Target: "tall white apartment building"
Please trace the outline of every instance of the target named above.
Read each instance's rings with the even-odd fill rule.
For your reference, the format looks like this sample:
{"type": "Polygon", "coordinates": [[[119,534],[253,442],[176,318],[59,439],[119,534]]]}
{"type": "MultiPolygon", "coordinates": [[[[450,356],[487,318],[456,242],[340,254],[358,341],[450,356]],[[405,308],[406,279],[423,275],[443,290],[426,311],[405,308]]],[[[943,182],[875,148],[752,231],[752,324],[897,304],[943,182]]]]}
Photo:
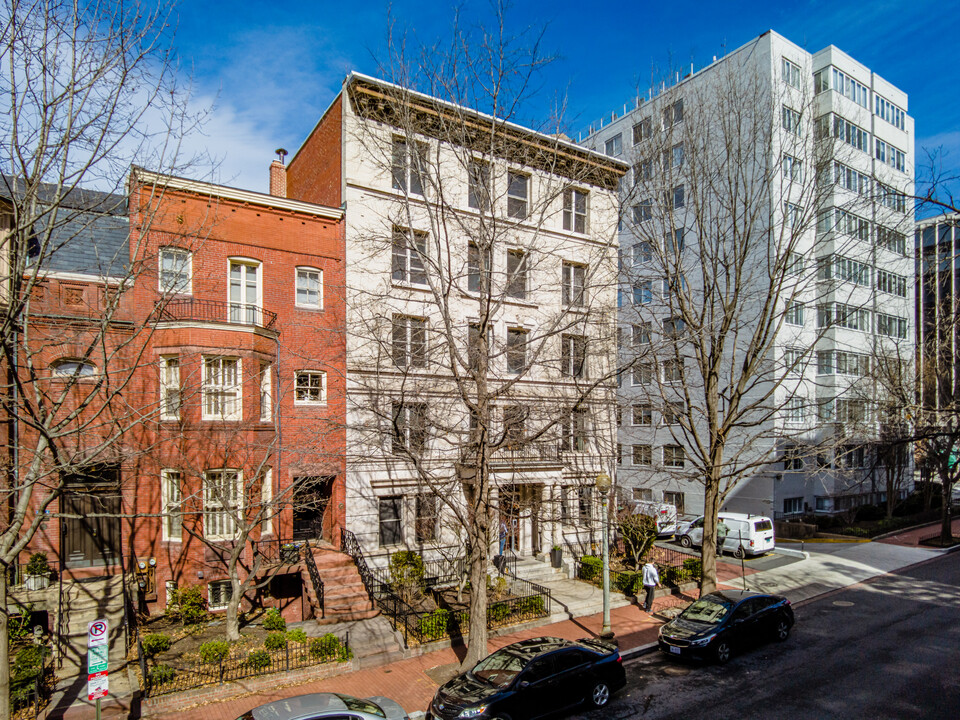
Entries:
{"type": "Polygon", "coordinates": [[[490,543],[496,555],[501,525],[507,529],[506,547],[521,555],[543,553],[560,544],[580,552],[595,539],[600,501],[594,489],[599,472],[611,472],[615,431],[617,186],[626,168],[619,160],[586,150],[564,137],[545,135],[448,102],[354,73],[287,169],[288,194],[298,197],[324,197],[345,208],[347,380],[346,415],[346,527],[356,536],[368,558],[378,565],[397,549],[415,549],[428,559],[440,555],[462,556],[473,474],[472,443],[483,432],[490,446],[489,477],[494,515],[490,543]],[[481,428],[478,396],[487,396],[490,425],[481,428]]]}
{"type": "MultiPolygon", "coordinates": [[[[777,305],[773,339],[763,359],[765,380],[755,384],[740,402],[757,401],[756,427],[734,429],[726,457],[736,457],[742,475],[721,503],[723,509],[781,516],[837,512],[884,499],[888,487],[904,495],[913,476],[908,467],[894,467],[881,449],[886,409],[872,386],[876,356],[908,358],[913,340],[913,207],[914,129],[905,93],[833,45],[812,54],[771,30],[700,70],[678,73],[589,129],[581,144],[629,163],[634,168],[621,190],[620,357],[621,364],[618,486],[633,498],[670,502],[688,514],[704,512],[704,492],[687,432],[678,418],[686,412],[694,426],[708,422],[700,391],[707,380],[688,370],[700,360],[684,349],[676,298],[683,293],[695,309],[708,312],[703,298],[721,298],[715,282],[733,282],[715,268],[708,283],[702,264],[717,261],[716,238],[736,236],[729,224],[744,224],[745,247],[756,256],[738,282],[777,305]],[[775,268],[784,268],[785,279],[771,296],[765,289],[775,268]],[[750,124],[757,143],[743,142],[750,124]]],[[[745,306],[737,328],[725,331],[743,338],[756,329],[749,316],[764,309],[745,306]]],[[[724,329],[704,323],[697,332],[720,333],[724,329]]],[[[736,371],[737,349],[727,363],[736,371]]]]}

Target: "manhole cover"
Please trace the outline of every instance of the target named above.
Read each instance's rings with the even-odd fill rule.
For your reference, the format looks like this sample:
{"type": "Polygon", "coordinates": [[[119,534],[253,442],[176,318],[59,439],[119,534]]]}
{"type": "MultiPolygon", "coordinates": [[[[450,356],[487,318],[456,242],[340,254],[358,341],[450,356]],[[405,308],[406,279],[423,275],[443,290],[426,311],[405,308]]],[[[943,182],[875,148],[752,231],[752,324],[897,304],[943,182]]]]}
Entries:
{"type": "Polygon", "coordinates": [[[835,606],[842,607],[850,607],[854,606],[854,603],[849,601],[842,601],[838,600],[833,602],[834,607],[835,606]]]}

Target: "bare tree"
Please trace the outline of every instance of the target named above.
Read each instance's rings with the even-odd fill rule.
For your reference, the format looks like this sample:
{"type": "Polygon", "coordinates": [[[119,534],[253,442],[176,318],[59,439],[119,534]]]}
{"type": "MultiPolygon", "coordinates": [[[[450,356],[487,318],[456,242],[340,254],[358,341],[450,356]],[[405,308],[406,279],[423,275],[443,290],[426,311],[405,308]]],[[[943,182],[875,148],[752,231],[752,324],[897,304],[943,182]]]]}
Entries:
{"type": "MultiPolygon", "coordinates": [[[[139,160],[164,169],[175,166],[180,138],[194,126],[176,79],[169,49],[169,7],[161,5],[6,0],[3,5],[2,51],[4,111],[0,131],[8,140],[3,144],[2,209],[4,216],[2,326],[4,374],[3,407],[9,435],[4,439],[7,468],[3,491],[5,508],[0,535],[0,563],[9,568],[40,530],[50,508],[56,508],[65,480],[117,462],[122,455],[118,441],[143,416],[124,399],[147,339],[129,327],[132,314],[124,293],[133,279],[122,189],[129,163],[139,160]],[[82,269],[94,283],[62,291],[71,319],[53,324],[47,319],[57,284],[49,274],[71,269],[68,258],[82,239],[96,233],[118,234],[122,242],[101,244],[101,255],[82,269]]],[[[9,717],[9,690],[6,572],[0,574],[0,717],[9,717]]]]}
{"type": "MultiPolygon", "coordinates": [[[[345,122],[348,141],[362,149],[359,173],[389,179],[393,192],[375,202],[370,196],[348,201],[362,220],[346,230],[353,266],[368,271],[348,286],[348,347],[352,385],[347,394],[350,462],[377,482],[414,487],[418,496],[435,498],[465,546],[471,586],[469,644],[463,665],[470,667],[487,653],[486,577],[497,508],[529,506],[544,536],[561,543],[559,481],[575,486],[581,513],[595,515],[592,480],[612,463],[612,387],[614,374],[615,188],[624,167],[570,144],[554,127],[544,134],[514,125],[548,58],[540,52],[540,36],[510,36],[500,8],[490,30],[455,27],[450,45],[417,48],[410,56],[408,46],[395,40],[385,71],[392,84],[352,77],[344,88],[354,116],[345,122]]],[[[589,528],[566,541],[587,544],[589,528]]],[[[403,538],[380,538],[389,545],[403,538]]]]}

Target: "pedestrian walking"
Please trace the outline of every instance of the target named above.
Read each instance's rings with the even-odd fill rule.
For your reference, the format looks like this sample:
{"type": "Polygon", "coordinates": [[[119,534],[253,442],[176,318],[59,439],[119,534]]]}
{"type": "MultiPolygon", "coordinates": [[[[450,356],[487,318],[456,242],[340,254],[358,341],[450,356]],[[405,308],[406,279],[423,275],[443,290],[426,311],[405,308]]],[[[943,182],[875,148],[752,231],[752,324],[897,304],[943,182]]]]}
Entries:
{"type": "Polygon", "coordinates": [[[729,533],[729,529],[722,519],[720,519],[716,529],[716,538],[717,542],[716,551],[717,557],[722,555],[723,546],[726,538],[729,533]]]}
{"type": "Polygon", "coordinates": [[[645,591],[644,610],[649,613],[651,612],[655,590],[660,584],[660,579],[658,571],[653,562],[648,560],[642,569],[642,581],[645,591]]]}
{"type": "Polygon", "coordinates": [[[507,536],[508,532],[508,528],[505,520],[501,519],[499,530],[499,555],[503,556],[505,549],[507,536]]]}

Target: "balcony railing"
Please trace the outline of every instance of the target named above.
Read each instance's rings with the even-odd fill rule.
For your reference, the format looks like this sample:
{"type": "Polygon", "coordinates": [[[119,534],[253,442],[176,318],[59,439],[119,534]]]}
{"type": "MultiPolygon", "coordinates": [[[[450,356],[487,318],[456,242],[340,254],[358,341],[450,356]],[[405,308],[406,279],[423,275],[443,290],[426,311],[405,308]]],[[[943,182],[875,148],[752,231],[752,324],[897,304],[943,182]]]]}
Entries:
{"type": "Polygon", "coordinates": [[[158,302],[156,308],[157,319],[162,322],[179,321],[196,321],[222,323],[241,325],[251,325],[271,330],[275,324],[277,316],[274,312],[268,311],[254,305],[192,298],[158,302]]]}

